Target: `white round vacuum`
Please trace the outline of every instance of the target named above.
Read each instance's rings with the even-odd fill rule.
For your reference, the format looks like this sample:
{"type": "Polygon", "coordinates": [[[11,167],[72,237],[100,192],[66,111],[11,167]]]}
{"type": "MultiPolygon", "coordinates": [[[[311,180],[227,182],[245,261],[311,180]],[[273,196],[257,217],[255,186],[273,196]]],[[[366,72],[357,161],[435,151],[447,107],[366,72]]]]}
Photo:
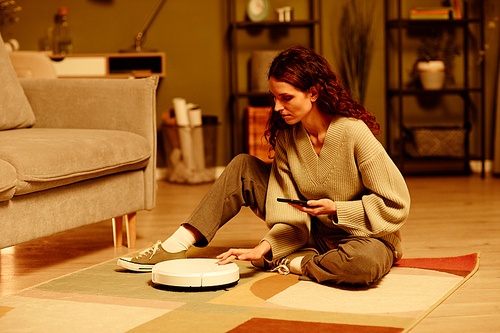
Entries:
{"type": "Polygon", "coordinates": [[[162,262],[155,265],[152,270],[152,283],[175,287],[180,287],[184,288],[195,287],[201,288],[206,287],[219,287],[232,284],[239,280],[239,268],[235,263],[231,263],[224,265],[218,265],[219,259],[205,259],[190,258],[186,259],[179,259],[162,262]]]}

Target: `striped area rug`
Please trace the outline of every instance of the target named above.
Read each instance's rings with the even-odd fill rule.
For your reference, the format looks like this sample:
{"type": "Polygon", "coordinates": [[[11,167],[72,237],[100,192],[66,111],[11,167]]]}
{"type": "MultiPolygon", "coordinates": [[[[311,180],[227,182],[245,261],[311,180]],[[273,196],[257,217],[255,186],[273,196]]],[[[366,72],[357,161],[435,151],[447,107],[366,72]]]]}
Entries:
{"type": "Polygon", "coordinates": [[[291,275],[284,276],[258,270],[246,262],[238,262],[240,269],[240,280],[235,286],[220,290],[186,291],[173,290],[152,284],[150,273],[134,273],[121,270],[114,260],[53,280],[0,299],[0,332],[7,332],[178,332],[306,332],[310,333],[331,332],[407,332],[426,316],[476,272],[479,266],[479,253],[473,253],[468,255],[446,258],[417,258],[400,260],[379,283],[363,288],[325,286],[309,281],[299,281],[297,276],[291,275]]]}

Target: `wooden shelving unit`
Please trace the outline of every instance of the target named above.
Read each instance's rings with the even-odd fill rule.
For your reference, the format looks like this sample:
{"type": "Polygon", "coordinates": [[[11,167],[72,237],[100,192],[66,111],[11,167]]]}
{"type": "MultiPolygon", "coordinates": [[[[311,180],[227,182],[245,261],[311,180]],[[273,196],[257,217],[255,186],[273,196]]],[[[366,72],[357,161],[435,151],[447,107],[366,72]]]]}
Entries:
{"type": "Polygon", "coordinates": [[[320,0],[297,0],[289,3],[294,8],[293,19],[289,22],[279,22],[275,17],[273,11],[276,4],[270,0],[271,12],[267,19],[261,22],[250,22],[245,16],[247,0],[227,0],[228,24],[229,63],[230,85],[230,99],[229,103],[231,128],[231,142],[233,155],[246,151],[245,142],[245,110],[247,106],[262,106],[269,105],[268,92],[255,92],[250,89],[248,64],[252,51],[263,50],[272,50],[277,52],[294,45],[304,45],[315,49],[321,53],[321,37],[320,0]]]}
{"type": "MultiPolygon", "coordinates": [[[[485,99],[484,95],[485,77],[484,58],[476,64],[484,44],[484,13],[483,0],[469,0],[459,1],[462,19],[436,20],[417,20],[409,19],[409,10],[411,6],[419,5],[419,1],[403,0],[385,0],[385,30],[386,46],[385,53],[386,81],[387,129],[387,149],[400,168],[405,173],[416,166],[417,173],[419,164],[427,164],[427,173],[442,173],[447,171],[441,167],[446,163],[462,165],[456,172],[469,173],[469,161],[474,158],[482,161],[484,177],[485,145],[485,99]],[[463,156],[413,156],[408,153],[409,138],[408,130],[413,124],[408,112],[408,98],[418,99],[437,100],[444,98],[453,98],[454,95],[460,97],[461,103],[456,103],[450,118],[461,116],[461,121],[458,127],[466,132],[463,142],[463,156]],[[456,86],[446,86],[440,90],[428,90],[408,85],[407,75],[408,53],[404,50],[412,39],[441,32],[445,30],[454,32],[460,39],[460,61],[455,60],[455,70],[462,79],[456,86]],[[476,153],[471,157],[471,133],[474,134],[476,153]],[[472,50],[478,50],[474,55],[472,50]]],[[[432,114],[428,112],[426,122],[432,123],[432,114]]],[[[440,6],[442,1],[436,1],[435,6],[440,6]]],[[[435,126],[453,126],[440,123],[435,126]]],[[[417,53],[413,58],[417,60],[417,53]]]]}

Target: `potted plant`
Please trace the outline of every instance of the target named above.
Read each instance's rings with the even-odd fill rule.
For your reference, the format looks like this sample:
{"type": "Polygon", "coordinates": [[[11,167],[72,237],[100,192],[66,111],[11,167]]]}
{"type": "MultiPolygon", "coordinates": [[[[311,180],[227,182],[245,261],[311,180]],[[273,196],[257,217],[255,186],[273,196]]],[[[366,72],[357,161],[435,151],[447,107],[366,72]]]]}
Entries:
{"type": "Polygon", "coordinates": [[[417,62],[416,67],[417,72],[418,70],[419,79],[422,86],[425,90],[438,90],[443,88],[445,83],[446,75],[446,68],[445,64],[443,60],[434,60],[422,61],[422,60],[417,62]]]}
{"type": "Polygon", "coordinates": [[[445,84],[454,84],[453,67],[453,60],[459,53],[459,48],[455,44],[453,36],[448,36],[446,39],[443,35],[436,37],[430,37],[422,39],[422,44],[418,50],[418,58],[415,63],[412,75],[414,79],[418,79],[424,89],[429,90],[438,90],[443,88],[445,84]]]}
{"type": "Polygon", "coordinates": [[[353,96],[360,104],[364,104],[368,83],[368,79],[375,42],[374,37],[375,1],[357,0],[352,0],[347,2],[342,9],[342,15],[339,22],[338,39],[338,52],[340,56],[340,61],[342,65],[341,72],[353,96]]]}

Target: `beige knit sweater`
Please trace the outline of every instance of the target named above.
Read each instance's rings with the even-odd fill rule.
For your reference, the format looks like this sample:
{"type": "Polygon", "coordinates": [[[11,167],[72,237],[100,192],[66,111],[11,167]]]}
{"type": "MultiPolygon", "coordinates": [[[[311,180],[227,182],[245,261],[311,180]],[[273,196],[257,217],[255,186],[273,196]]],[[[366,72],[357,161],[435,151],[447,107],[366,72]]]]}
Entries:
{"type": "Polygon", "coordinates": [[[409,215],[410,197],[406,184],[400,172],[382,146],[363,121],[344,117],[335,117],[329,126],[320,155],[316,154],[305,128],[299,123],[288,129],[280,131],[278,135],[271,175],[267,192],[266,211],[266,222],[271,229],[264,239],[270,243],[271,251],[265,258],[269,260],[284,257],[306,245],[310,235],[311,225],[311,216],[298,210],[291,206],[277,201],[279,197],[295,199],[315,199],[328,198],[336,202],[338,215],[322,215],[318,217],[322,223],[334,229],[339,228],[353,236],[380,238],[393,249],[395,260],[401,259],[402,253],[400,229],[409,215]]]}

